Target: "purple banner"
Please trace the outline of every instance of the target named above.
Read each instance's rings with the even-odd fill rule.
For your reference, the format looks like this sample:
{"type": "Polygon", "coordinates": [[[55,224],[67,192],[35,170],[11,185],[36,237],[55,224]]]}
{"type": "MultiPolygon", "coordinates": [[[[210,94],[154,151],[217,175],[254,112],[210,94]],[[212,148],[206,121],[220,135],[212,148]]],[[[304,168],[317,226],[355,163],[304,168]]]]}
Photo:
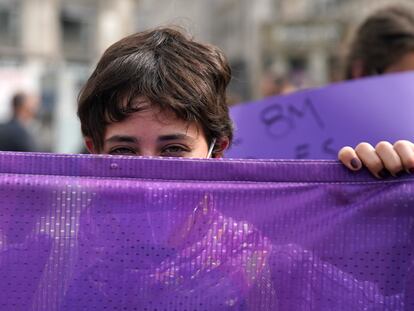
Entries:
{"type": "Polygon", "coordinates": [[[394,142],[400,139],[414,140],[413,118],[414,114],[414,73],[403,73],[335,84],[327,87],[302,91],[291,95],[270,98],[233,107],[231,113],[236,128],[234,145],[226,154],[227,157],[236,158],[321,159],[336,159],[338,150],[345,145],[353,146],[363,141],[369,142],[374,145],[383,139],[394,142]]]}
{"type": "Polygon", "coordinates": [[[9,310],[249,310],[414,310],[414,178],[407,177],[397,180],[375,181],[367,173],[353,174],[334,161],[289,161],[154,159],[126,157],[0,153],[0,310],[9,310]]]}

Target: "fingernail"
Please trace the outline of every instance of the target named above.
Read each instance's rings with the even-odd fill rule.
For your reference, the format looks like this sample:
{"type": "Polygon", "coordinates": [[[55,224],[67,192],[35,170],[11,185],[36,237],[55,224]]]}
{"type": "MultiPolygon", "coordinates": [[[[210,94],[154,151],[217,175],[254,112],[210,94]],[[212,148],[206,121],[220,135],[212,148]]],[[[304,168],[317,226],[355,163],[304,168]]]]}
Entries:
{"type": "Polygon", "coordinates": [[[388,170],[384,169],[383,169],[377,174],[382,178],[386,178],[390,176],[390,174],[388,170]]]}
{"type": "Polygon", "coordinates": [[[357,158],[353,158],[350,163],[351,163],[351,166],[355,169],[356,169],[360,168],[361,164],[361,161],[357,158]]]}

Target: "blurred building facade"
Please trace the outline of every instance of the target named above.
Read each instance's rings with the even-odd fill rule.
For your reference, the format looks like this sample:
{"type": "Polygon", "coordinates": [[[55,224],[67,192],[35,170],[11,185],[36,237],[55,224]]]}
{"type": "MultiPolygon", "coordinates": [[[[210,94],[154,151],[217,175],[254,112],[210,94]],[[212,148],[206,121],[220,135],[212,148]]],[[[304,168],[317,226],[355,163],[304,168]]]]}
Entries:
{"type": "Polygon", "coordinates": [[[129,0],[0,0],[0,86],[4,91],[0,99],[0,119],[4,120],[8,115],[8,101],[15,90],[26,90],[37,93],[41,96],[42,104],[40,119],[42,126],[41,132],[44,150],[59,152],[78,152],[81,148],[81,136],[76,115],[76,100],[78,92],[90,73],[97,58],[107,46],[134,30],[133,14],[136,1],[129,0]]]}
{"type": "Polygon", "coordinates": [[[224,50],[233,68],[234,78],[230,87],[230,92],[236,102],[257,98],[259,81],[264,72],[271,70],[286,74],[293,74],[293,78],[305,86],[321,85],[335,78],[339,48],[350,28],[355,27],[366,15],[379,6],[397,2],[390,0],[168,0],[0,0],[0,87],[2,91],[0,98],[0,120],[7,117],[7,102],[14,90],[26,88],[39,93],[42,99],[41,120],[44,128],[42,133],[46,150],[58,152],[75,152],[79,150],[81,138],[76,113],[76,97],[100,55],[109,45],[128,34],[160,25],[181,25],[200,40],[218,45],[224,50]]]}
{"type": "Polygon", "coordinates": [[[336,81],[342,78],[341,58],[345,57],[347,45],[351,39],[351,35],[366,16],[378,9],[393,4],[401,4],[413,7],[413,2],[409,0],[293,0],[279,0],[274,2],[273,11],[273,19],[268,23],[263,23],[261,31],[261,48],[262,70],[272,70],[291,74],[299,80],[298,84],[305,86],[316,86],[325,84],[331,81],[336,81]]]}

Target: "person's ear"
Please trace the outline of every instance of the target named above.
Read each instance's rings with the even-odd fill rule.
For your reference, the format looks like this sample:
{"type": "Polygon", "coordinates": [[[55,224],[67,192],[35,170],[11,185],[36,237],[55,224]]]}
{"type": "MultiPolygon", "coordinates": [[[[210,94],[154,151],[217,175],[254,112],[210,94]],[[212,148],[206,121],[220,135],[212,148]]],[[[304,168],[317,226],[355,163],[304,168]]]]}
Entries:
{"type": "Polygon", "coordinates": [[[366,74],[364,71],[364,64],[362,60],[355,60],[352,64],[351,71],[352,79],[356,79],[364,77],[366,74]]]}
{"type": "Polygon", "coordinates": [[[85,137],[84,139],[84,143],[87,149],[91,154],[95,154],[96,153],[93,143],[92,139],[88,137],[85,137]]]}
{"type": "Polygon", "coordinates": [[[216,145],[213,150],[213,157],[216,158],[222,158],[224,155],[224,153],[229,146],[229,141],[228,137],[224,137],[222,138],[216,142],[216,145]]]}

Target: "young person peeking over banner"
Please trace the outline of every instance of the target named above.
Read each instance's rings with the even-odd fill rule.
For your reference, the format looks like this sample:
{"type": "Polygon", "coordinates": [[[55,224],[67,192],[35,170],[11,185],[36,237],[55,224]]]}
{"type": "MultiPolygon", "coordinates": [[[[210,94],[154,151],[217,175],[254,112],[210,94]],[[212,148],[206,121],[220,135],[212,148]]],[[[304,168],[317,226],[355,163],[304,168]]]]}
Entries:
{"type": "MultiPolygon", "coordinates": [[[[86,145],[90,152],[117,155],[129,155],[204,158],[209,157],[220,158],[231,143],[233,135],[231,122],[226,101],[226,88],[231,78],[231,71],[225,56],[217,47],[197,42],[177,30],[169,28],[161,28],[133,34],[117,42],[106,50],[80,94],[78,112],[86,145]]],[[[339,152],[339,159],[350,169],[359,170],[363,164],[378,178],[385,177],[388,171],[395,176],[401,171],[412,171],[414,167],[413,143],[401,141],[393,145],[383,142],[375,148],[367,144],[360,144],[355,150],[347,146],[339,152]]]]}
{"type": "MultiPolygon", "coordinates": [[[[152,264],[150,256],[136,250],[144,243],[138,239],[131,256],[144,265],[119,265],[109,257],[124,254],[125,250],[100,251],[95,265],[81,271],[65,298],[68,306],[79,301],[78,288],[87,293],[95,291],[78,304],[88,306],[90,297],[110,303],[117,303],[112,297],[118,297],[127,307],[128,297],[137,305],[146,300],[147,290],[154,294],[150,303],[186,301],[190,292],[205,305],[211,300],[218,305],[208,310],[234,310],[239,306],[260,301],[269,306],[276,306],[278,298],[296,296],[291,302],[309,304],[304,298],[326,297],[331,310],[339,310],[335,306],[352,297],[367,309],[372,309],[389,299],[400,303],[405,297],[381,292],[376,284],[359,280],[346,274],[334,265],[317,258],[308,250],[297,244],[275,244],[251,223],[231,217],[218,209],[213,197],[206,193],[195,199],[198,203],[190,208],[166,235],[164,246],[155,239],[151,247],[163,246],[172,255],[152,264]],[[310,283],[327,279],[320,293],[316,293],[310,283]],[[304,280],[303,282],[287,290],[283,280],[304,280]],[[128,286],[108,283],[109,275],[115,272],[118,282],[124,281],[128,286]],[[278,285],[271,286],[270,266],[277,272],[278,285]],[[202,258],[192,266],[192,258],[202,258]],[[299,267],[293,273],[286,267],[299,267]],[[230,247],[222,249],[228,241],[230,247]],[[218,296],[224,299],[213,299],[218,296]]],[[[90,152],[115,155],[185,157],[191,158],[222,157],[232,140],[232,127],[225,96],[226,89],[231,77],[230,67],[221,51],[213,46],[199,43],[188,38],[181,32],[169,27],[134,34],[116,43],[106,51],[80,94],[78,112],[86,145],[90,152]]],[[[408,170],[414,167],[413,145],[408,142],[399,142],[394,146],[382,142],[377,149],[363,143],[355,149],[345,148],[340,153],[340,159],[345,165],[356,170],[364,164],[379,178],[384,167],[394,174],[404,169],[408,170]]],[[[104,219],[111,228],[124,228],[116,218],[87,217],[84,227],[94,234],[95,223],[104,219]]],[[[93,249],[100,243],[91,238],[88,231],[78,235],[93,249]]],[[[131,235],[137,232],[135,226],[127,227],[122,232],[131,229],[131,235]]],[[[117,230],[102,226],[109,235],[117,230]]],[[[146,213],[138,213],[135,219],[141,219],[146,213]]],[[[250,310],[268,310],[252,306],[250,310]]],[[[136,223],[131,217],[128,213],[128,222],[136,223]]],[[[151,221],[143,220],[152,229],[151,221]]],[[[116,241],[114,248],[123,246],[116,241]]],[[[160,221],[157,213],[153,221],[160,221]]]]}

